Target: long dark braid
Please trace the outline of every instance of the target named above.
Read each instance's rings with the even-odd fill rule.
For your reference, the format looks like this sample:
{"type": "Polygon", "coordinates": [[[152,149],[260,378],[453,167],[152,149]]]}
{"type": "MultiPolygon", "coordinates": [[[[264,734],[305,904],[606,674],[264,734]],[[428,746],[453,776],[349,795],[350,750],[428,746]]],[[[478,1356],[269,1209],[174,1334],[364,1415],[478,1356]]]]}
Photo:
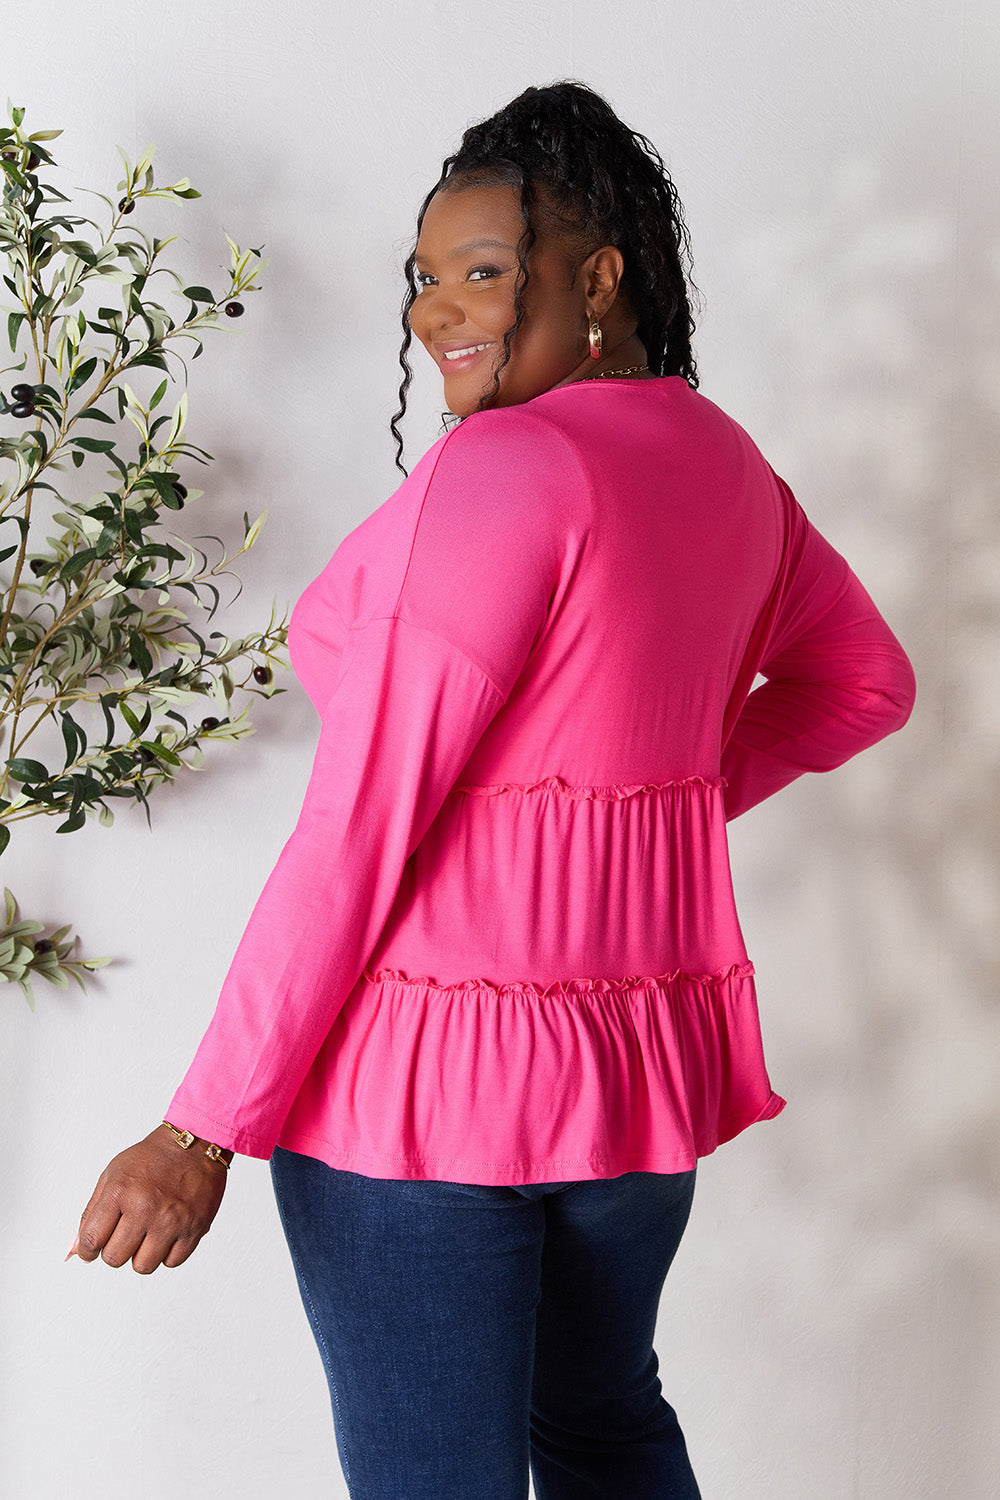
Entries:
{"type": "MultiPolygon", "coordinates": [[[[681,375],[697,390],[698,373],[690,341],[695,329],[687,288],[697,289],[691,277],[691,244],[677,192],[656,149],[645,136],[626,127],[603,98],[581,82],[566,80],[541,88],[530,87],[493,116],[465,131],[458,151],[445,159],[440,176],[420,206],[414,247],[404,266],[407,287],[402,306],[403,341],[398,358],[405,375],[398,392],[401,405],[389,423],[397,445],[396,465],[406,474],[399,423],[406,411],[406,396],[413,374],[406,357],[412,338],[408,315],[415,299],[415,247],[428,205],[438,190],[460,178],[462,187],[506,185],[519,187],[524,231],[519,242],[513,325],[504,334],[504,356],[476,410],[481,410],[498,394],[500,372],[509,360],[512,340],[524,317],[523,292],[528,280],[527,257],[536,239],[534,219],[550,221],[568,239],[579,260],[606,243],[621,250],[624,266],[620,285],[638,319],[637,335],[646,348],[649,367],[655,375],[681,375]]],[[[442,413],[443,423],[455,414],[442,413]]]]}

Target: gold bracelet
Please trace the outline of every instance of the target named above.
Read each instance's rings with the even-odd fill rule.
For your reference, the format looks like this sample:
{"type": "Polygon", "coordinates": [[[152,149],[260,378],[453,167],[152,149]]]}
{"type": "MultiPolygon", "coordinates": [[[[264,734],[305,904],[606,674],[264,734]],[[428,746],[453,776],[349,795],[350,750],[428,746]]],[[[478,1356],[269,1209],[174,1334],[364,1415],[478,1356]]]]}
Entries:
{"type": "MultiPolygon", "coordinates": [[[[193,1144],[197,1138],[191,1131],[181,1131],[166,1120],[162,1120],[162,1124],[171,1131],[180,1146],[186,1150],[193,1144]]],[[[230,1164],[222,1154],[223,1148],[211,1142],[206,1148],[204,1154],[212,1160],[220,1162],[228,1172],[230,1164]]]]}

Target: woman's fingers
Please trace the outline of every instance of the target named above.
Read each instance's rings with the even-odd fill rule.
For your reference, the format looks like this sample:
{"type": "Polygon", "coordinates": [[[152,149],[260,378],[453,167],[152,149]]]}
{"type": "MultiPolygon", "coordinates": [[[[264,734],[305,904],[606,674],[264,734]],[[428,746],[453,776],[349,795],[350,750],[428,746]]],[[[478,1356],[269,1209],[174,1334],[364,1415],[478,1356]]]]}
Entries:
{"type": "Polygon", "coordinates": [[[83,1213],[74,1243],[66,1257],[76,1253],[81,1259],[89,1262],[96,1259],[116,1225],[120,1214],[119,1206],[104,1194],[109,1178],[109,1167],[106,1167],[100,1176],[83,1213]]]}
{"type": "Polygon", "coordinates": [[[119,1268],[134,1257],[147,1237],[145,1224],[122,1215],[119,1219],[115,1229],[107,1239],[101,1252],[101,1259],[108,1265],[114,1268],[119,1268]]]}
{"type": "Polygon", "coordinates": [[[163,1259],[163,1265],[167,1268],[173,1268],[185,1262],[193,1252],[200,1240],[201,1236],[183,1240],[179,1239],[175,1241],[168,1253],[163,1259]]]}
{"type": "Polygon", "coordinates": [[[170,1266],[177,1263],[170,1258],[176,1243],[155,1234],[148,1233],[131,1257],[133,1269],[140,1274],[150,1274],[161,1265],[170,1266]]]}
{"type": "Polygon", "coordinates": [[[115,1232],[121,1216],[119,1204],[110,1196],[96,1190],[82,1217],[77,1237],[77,1255],[86,1262],[92,1262],[100,1255],[115,1232]]]}

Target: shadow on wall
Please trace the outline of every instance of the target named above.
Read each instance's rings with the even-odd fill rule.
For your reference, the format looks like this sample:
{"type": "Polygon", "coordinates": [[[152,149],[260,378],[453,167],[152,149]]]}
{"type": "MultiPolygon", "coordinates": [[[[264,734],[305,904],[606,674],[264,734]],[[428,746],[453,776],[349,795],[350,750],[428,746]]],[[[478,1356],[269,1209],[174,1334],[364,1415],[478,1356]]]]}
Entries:
{"type": "MultiPolygon", "coordinates": [[[[802,1286],[844,1286],[859,1318],[850,1359],[870,1340],[877,1350],[859,1381],[883,1410],[898,1392],[914,1439],[916,1410],[937,1420],[950,1439],[921,1437],[920,1494],[987,1493],[983,1435],[993,1429],[996,1383],[1000,1053],[1000,881],[997,812],[1000,801],[1000,538],[996,489],[1000,460],[1000,208],[976,157],[989,151],[986,122],[968,114],[957,200],[951,161],[927,169],[914,131],[901,161],[850,161],[818,189],[816,215],[760,224],[733,250],[733,283],[753,290],[748,356],[773,349],[767,400],[776,425],[758,439],[816,523],[854,566],[915,662],[919,701],[907,727],[843,771],[798,783],[754,826],[734,823],[732,842],[741,912],[777,934],[776,972],[798,977],[777,1021],[770,980],[761,972],[765,1043],[780,1026],[794,1039],[789,1093],[809,1111],[805,1130],[785,1132],[775,1188],[776,1231],[802,1240],[802,1286]],[[845,1232],[833,1245],[820,1240],[840,1208],[845,1232]]],[[[819,1336],[843,1359],[842,1305],[819,1336]]],[[[726,386],[752,388],[754,373],[728,365],[726,386]]],[[[781,1323],[784,1285],[770,1310],[781,1323]]]]}

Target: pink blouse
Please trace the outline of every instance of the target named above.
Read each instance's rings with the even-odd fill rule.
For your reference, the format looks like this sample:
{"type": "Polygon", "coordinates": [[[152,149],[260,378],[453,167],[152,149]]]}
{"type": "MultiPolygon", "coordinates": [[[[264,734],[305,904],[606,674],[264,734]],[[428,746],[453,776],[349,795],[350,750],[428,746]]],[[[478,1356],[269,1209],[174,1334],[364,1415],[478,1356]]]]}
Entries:
{"type": "Polygon", "coordinates": [[[166,1113],[171,1122],[247,1155],[268,1158],[276,1144],[366,1176],[501,1184],[603,1178],[635,1170],[674,1173],[784,1106],[764,1067],[753,975],[734,904],[725,824],[807,771],[828,771],[905,724],[915,688],[909,659],[843,558],[823,539],[741,426],[681,377],[572,383],[515,406],[474,413],[434,443],[399,488],[346,538],[296,603],[287,635],[291,662],[321,718],[318,744],[300,815],[250,915],[204,1038],[166,1113]]]}

